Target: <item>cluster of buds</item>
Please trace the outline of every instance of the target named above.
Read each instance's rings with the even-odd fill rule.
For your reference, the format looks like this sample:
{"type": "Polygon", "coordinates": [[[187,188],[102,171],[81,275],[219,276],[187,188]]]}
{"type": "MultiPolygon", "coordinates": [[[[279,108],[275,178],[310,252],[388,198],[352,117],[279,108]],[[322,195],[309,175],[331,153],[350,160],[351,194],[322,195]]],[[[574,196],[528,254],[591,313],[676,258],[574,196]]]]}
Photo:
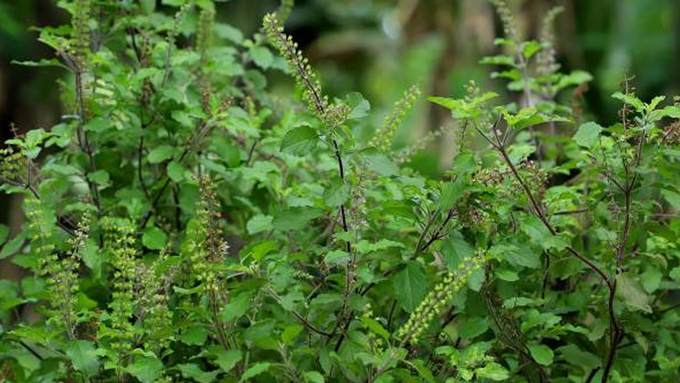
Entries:
{"type": "Polygon", "coordinates": [[[401,339],[403,344],[409,343],[414,344],[418,342],[420,336],[427,328],[432,321],[440,314],[453,298],[454,294],[463,288],[474,272],[482,268],[486,261],[486,253],[477,252],[478,254],[463,261],[459,265],[458,270],[447,273],[443,280],[435,286],[427,296],[411,314],[405,325],[399,330],[397,335],[401,339]]]}
{"type": "Polygon", "coordinates": [[[374,326],[372,326],[372,323],[380,323],[375,319],[371,304],[367,303],[365,307],[365,311],[361,317],[361,322],[366,332],[368,340],[368,345],[374,353],[380,353],[384,350],[385,346],[385,342],[381,336],[374,331],[374,326]]]}
{"type": "Polygon", "coordinates": [[[20,182],[22,172],[25,171],[25,156],[19,151],[15,151],[12,146],[8,146],[0,150],[0,181],[20,182]]]}
{"type": "Polygon", "coordinates": [[[211,45],[213,36],[212,33],[215,16],[215,11],[213,7],[206,7],[201,12],[199,18],[199,23],[196,36],[196,48],[200,55],[200,62],[202,67],[206,63],[208,56],[207,52],[211,45]]]}
{"type": "Polygon", "coordinates": [[[175,275],[175,269],[169,271],[161,272],[159,268],[168,258],[167,252],[162,252],[150,267],[140,264],[137,282],[137,287],[141,312],[139,316],[143,319],[143,325],[145,329],[145,348],[150,351],[157,353],[161,350],[170,346],[170,338],[165,330],[172,327],[172,313],[168,308],[169,299],[170,295],[169,290],[175,275]]]}
{"type": "Polygon", "coordinates": [[[389,151],[393,141],[393,138],[398,128],[406,115],[411,109],[422,93],[419,88],[414,85],[404,92],[403,96],[395,105],[393,110],[385,119],[384,124],[375,134],[369,145],[374,147],[381,151],[385,152],[389,151]]]}
{"type": "Polygon", "coordinates": [[[271,42],[287,63],[291,70],[298,86],[303,89],[303,98],[309,111],[315,114],[320,121],[331,131],[340,126],[345,120],[350,112],[349,108],[346,104],[342,103],[331,104],[327,97],[323,94],[320,81],[318,77],[309,64],[308,60],[298,48],[297,43],[293,41],[292,37],[285,34],[283,28],[277,15],[270,13],[264,17],[263,26],[265,31],[271,42]]]}
{"type": "Polygon", "coordinates": [[[194,219],[189,224],[187,234],[189,241],[187,250],[196,279],[202,284],[207,294],[218,298],[223,292],[221,275],[218,268],[228,256],[229,246],[224,238],[219,210],[219,203],[213,187],[207,179],[201,179],[201,186],[202,193],[194,219]]]}
{"type": "MultiPolygon", "coordinates": [[[[538,200],[542,200],[546,190],[546,183],[548,179],[548,176],[545,170],[531,160],[526,160],[518,169],[523,180],[538,200]]],[[[515,184],[513,189],[517,193],[523,193],[520,184],[515,184]]],[[[514,183],[517,183],[516,179],[514,183]]]]}
{"type": "Polygon", "coordinates": [[[351,190],[350,197],[351,201],[350,204],[351,208],[349,211],[349,216],[350,220],[349,225],[352,229],[358,230],[365,228],[368,224],[366,219],[368,214],[367,208],[366,191],[366,179],[361,172],[360,167],[356,167],[356,185],[351,190]]]}
{"type": "Polygon", "coordinates": [[[521,39],[518,33],[515,23],[514,17],[512,12],[507,4],[505,0],[490,0],[491,3],[494,7],[502,23],[504,30],[504,34],[509,38],[518,43],[521,39]]]}
{"type": "Polygon", "coordinates": [[[661,136],[659,140],[661,144],[665,145],[674,146],[680,144],[680,121],[676,121],[667,127],[665,131],[661,136]]]}
{"type": "Polygon", "coordinates": [[[85,61],[90,50],[90,26],[89,26],[91,10],[91,0],[75,0],[72,21],[72,31],[70,47],[70,58],[77,67],[79,71],[84,71],[86,65],[85,61]]]}
{"type": "Polygon", "coordinates": [[[540,33],[540,38],[543,43],[548,45],[537,54],[537,72],[543,76],[549,76],[557,72],[560,67],[556,59],[556,52],[553,45],[554,37],[553,28],[557,17],[564,12],[564,6],[555,6],[545,16],[540,33]]]}
{"type": "Polygon", "coordinates": [[[135,291],[134,287],[138,269],[137,270],[135,239],[135,227],[129,220],[106,217],[100,220],[106,234],[106,247],[111,249],[110,262],[113,269],[113,291],[110,306],[111,310],[112,326],[115,336],[115,340],[112,344],[112,348],[121,354],[130,350],[133,333],[133,327],[130,321],[134,313],[135,291]]]}

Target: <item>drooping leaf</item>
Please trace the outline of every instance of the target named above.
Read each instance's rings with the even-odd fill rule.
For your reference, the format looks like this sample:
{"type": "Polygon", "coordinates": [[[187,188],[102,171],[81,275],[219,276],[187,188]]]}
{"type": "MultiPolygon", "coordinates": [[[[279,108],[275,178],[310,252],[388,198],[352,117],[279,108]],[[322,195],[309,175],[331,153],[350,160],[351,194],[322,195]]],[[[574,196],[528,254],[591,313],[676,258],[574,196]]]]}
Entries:
{"type": "Polygon", "coordinates": [[[551,348],[545,345],[539,344],[528,345],[531,354],[535,361],[540,364],[546,366],[550,366],[553,362],[554,354],[551,348]]]}
{"type": "Polygon", "coordinates": [[[88,377],[94,376],[98,372],[99,366],[99,357],[93,342],[82,340],[75,340],[70,342],[66,350],[66,354],[68,355],[75,370],[81,372],[88,377]]]}
{"type": "Polygon", "coordinates": [[[428,287],[427,276],[421,265],[417,263],[411,262],[402,270],[394,276],[393,281],[394,292],[399,302],[405,311],[412,312],[426,296],[428,287]]]}
{"type": "Polygon", "coordinates": [[[645,292],[639,282],[631,276],[624,274],[619,274],[616,279],[617,285],[616,293],[629,308],[636,311],[641,311],[652,314],[649,297],[645,292]]]}

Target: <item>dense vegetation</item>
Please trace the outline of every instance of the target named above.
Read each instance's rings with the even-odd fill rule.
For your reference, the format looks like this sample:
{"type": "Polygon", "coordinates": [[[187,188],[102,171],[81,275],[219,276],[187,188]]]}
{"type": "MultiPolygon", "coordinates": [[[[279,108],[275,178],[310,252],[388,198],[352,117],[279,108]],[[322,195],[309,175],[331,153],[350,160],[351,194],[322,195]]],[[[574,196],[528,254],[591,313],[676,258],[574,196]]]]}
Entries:
{"type": "Polygon", "coordinates": [[[591,75],[581,71],[562,73],[556,61],[551,26],[561,9],[546,14],[541,41],[524,41],[503,1],[492,0],[506,31],[496,42],[502,54],[481,60],[507,83],[508,96],[484,91],[471,82],[461,99],[434,95],[427,99],[449,110],[456,123],[433,132],[403,150],[393,146],[394,133],[422,93],[414,84],[377,127],[369,103],[359,92],[335,99],[324,94],[323,83],[284,29],[291,1],[264,17],[262,28],[251,37],[216,19],[212,0],[135,2],[75,0],[59,3],[73,15],[71,25],[40,29],[40,40],[55,50],[56,58],[23,65],[61,67],[70,74],[61,84],[63,105],[70,112],[52,129],[36,129],[5,142],[0,165],[1,191],[22,195],[26,221],[17,234],[0,225],[0,255],[33,273],[19,282],[0,280],[0,380],[23,382],[274,382],[489,382],[677,382],[680,378],[680,319],[677,308],[680,273],[679,234],[680,106],[661,97],[640,101],[627,77],[614,97],[622,105],[618,122],[585,122],[581,94],[591,75]],[[453,150],[453,164],[441,179],[433,179],[410,167],[410,157],[432,140],[444,140],[453,150]],[[268,75],[284,71],[297,83],[297,94],[281,96],[268,90],[268,75]]]}

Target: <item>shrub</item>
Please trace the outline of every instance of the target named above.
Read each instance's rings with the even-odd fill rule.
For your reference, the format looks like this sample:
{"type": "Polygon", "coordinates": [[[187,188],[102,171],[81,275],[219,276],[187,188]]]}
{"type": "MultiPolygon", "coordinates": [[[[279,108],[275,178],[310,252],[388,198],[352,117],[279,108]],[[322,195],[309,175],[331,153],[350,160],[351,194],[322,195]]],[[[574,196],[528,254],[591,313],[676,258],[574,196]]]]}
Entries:
{"type": "Polygon", "coordinates": [[[437,180],[409,168],[409,157],[443,132],[433,132],[406,149],[394,149],[392,135],[421,94],[417,87],[409,88],[382,126],[373,126],[369,102],[356,92],[337,99],[324,94],[322,82],[283,28],[291,3],[265,17],[262,30],[249,37],[216,19],[212,1],[164,1],[164,9],[155,9],[155,1],[126,2],[77,0],[59,3],[73,15],[71,26],[40,29],[40,40],[54,48],[57,58],[24,65],[59,65],[70,73],[61,93],[68,114],[50,130],[34,130],[6,142],[0,169],[3,192],[23,196],[27,221],[9,241],[6,227],[0,227],[1,255],[32,272],[20,282],[1,281],[0,377],[19,382],[292,381],[296,382],[487,381],[539,382],[679,380],[680,354],[676,289],[680,280],[678,160],[680,106],[657,97],[647,103],[637,98],[628,79],[613,97],[621,102],[620,120],[608,126],[585,120],[576,105],[579,86],[592,79],[586,72],[562,73],[556,61],[549,28],[559,9],[548,14],[543,41],[523,41],[503,1],[493,1],[505,26],[505,37],[495,40],[504,54],[482,59],[521,101],[504,103],[499,95],[470,84],[464,98],[429,97],[430,101],[449,109],[456,124],[453,165],[437,180]],[[285,71],[295,80],[302,99],[275,96],[268,91],[266,72],[285,71]],[[357,135],[372,129],[377,133],[367,143],[357,135]],[[38,320],[26,321],[28,309],[37,311],[38,320]]]}

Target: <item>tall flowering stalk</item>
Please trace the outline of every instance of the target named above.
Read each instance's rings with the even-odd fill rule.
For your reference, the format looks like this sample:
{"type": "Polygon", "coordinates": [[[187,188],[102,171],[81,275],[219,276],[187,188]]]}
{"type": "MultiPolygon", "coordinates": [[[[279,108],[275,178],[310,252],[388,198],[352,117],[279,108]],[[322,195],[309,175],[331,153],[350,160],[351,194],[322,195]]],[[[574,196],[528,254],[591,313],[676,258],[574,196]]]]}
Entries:
{"type": "Polygon", "coordinates": [[[478,255],[467,259],[460,263],[458,270],[447,273],[441,282],[437,284],[415,310],[413,311],[405,325],[398,331],[397,335],[402,341],[402,346],[409,343],[414,344],[418,342],[421,334],[426,330],[430,322],[434,320],[452,300],[455,293],[459,291],[464,286],[475,271],[481,269],[486,260],[486,254],[478,254],[478,255]]]}

